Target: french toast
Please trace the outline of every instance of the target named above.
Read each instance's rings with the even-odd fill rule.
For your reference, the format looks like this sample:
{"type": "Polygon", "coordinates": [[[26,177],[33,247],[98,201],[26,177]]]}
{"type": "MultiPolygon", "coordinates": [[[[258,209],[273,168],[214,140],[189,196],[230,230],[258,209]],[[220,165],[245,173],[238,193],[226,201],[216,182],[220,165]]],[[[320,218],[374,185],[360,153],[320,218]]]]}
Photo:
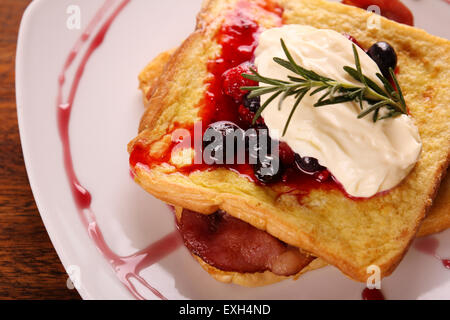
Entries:
{"type": "MultiPolygon", "coordinates": [[[[314,260],[297,274],[293,276],[281,276],[269,271],[253,273],[244,273],[225,271],[221,270],[210,265],[194,254],[193,255],[203,269],[211,275],[215,279],[221,282],[235,284],[248,287],[264,286],[288,279],[297,279],[306,272],[321,268],[328,265],[326,262],[319,258],[314,260]]],[[[442,231],[450,228],[450,177],[446,175],[439,189],[437,196],[432,205],[417,234],[417,237],[425,237],[442,231]]],[[[155,58],[143,69],[139,75],[139,87],[142,92],[144,105],[147,104],[157,84],[158,80],[171,56],[176,51],[173,49],[162,53],[155,58]]],[[[184,209],[180,207],[175,207],[175,212],[177,220],[179,220],[184,209]]]]}
{"type": "MultiPolygon", "coordinates": [[[[444,231],[450,227],[450,178],[447,173],[439,188],[439,190],[431,208],[419,229],[416,237],[423,237],[444,231]]],[[[145,66],[139,75],[139,87],[142,92],[144,105],[147,105],[159,78],[171,56],[175,52],[175,48],[161,53],[145,66]]]]}
{"type": "MultiPolygon", "coordinates": [[[[335,266],[351,278],[364,282],[367,277],[366,268],[374,263],[380,267],[383,276],[389,275],[400,261],[409,246],[429,208],[448,165],[450,144],[448,99],[446,95],[449,85],[449,42],[427,34],[423,31],[383,19],[381,30],[366,29],[366,21],[370,14],[359,9],[318,0],[288,1],[276,1],[283,10],[283,23],[307,24],[319,28],[327,28],[354,35],[364,47],[380,39],[388,41],[397,48],[400,68],[398,78],[403,88],[408,107],[419,128],[423,144],[422,156],[411,174],[397,187],[386,194],[365,200],[353,200],[334,190],[313,190],[300,201],[288,194],[280,196],[273,189],[255,184],[237,173],[224,168],[216,168],[182,174],[174,162],[148,163],[141,161],[133,166],[137,182],[155,196],[168,203],[202,213],[209,214],[221,209],[291,245],[301,248],[335,266]]],[[[221,51],[214,36],[227,18],[227,14],[244,1],[231,0],[227,1],[212,0],[205,3],[199,16],[196,30],[169,59],[162,75],[152,89],[151,97],[141,123],[138,137],[129,144],[129,151],[132,155],[138,147],[152,158],[161,158],[169,150],[172,131],[179,126],[189,127],[198,120],[205,92],[205,81],[209,76],[206,63],[221,51]]],[[[267,29],[277,24],[256,1],[248,5],[258,24],[267,29]]]]}

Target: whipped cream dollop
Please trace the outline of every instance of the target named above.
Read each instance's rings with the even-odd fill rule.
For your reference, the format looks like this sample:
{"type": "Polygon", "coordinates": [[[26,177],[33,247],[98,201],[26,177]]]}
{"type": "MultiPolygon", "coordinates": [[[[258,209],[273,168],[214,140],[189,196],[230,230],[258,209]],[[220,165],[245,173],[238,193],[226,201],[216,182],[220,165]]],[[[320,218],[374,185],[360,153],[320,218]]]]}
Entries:
{"type": "MultiPolygon", "coordinates": [[[[326,167],[342,186],[349,195],[356,197],[370,197],[380,192],[388,190],[396,186],[410,173],[418,159],[422,148],[420,136],[412,118],[406,115],[373,122],[371,115],[358,120],[357,115],[361,112],[358,102],[349,102],[316,108],[314,106],[320,94],[311,97],[308,93],[303,99],[296,111],[285,135],[281,136],[295,99],[292,95],[283,102],[281,112],[278,108],[279,98],[270,103],[262,114],[269,129],[271,136],[287,143],[294,151],[303,157],[307,156],[316,158],[322,166],[326,167]]],[[[273,61],[274,57],[286,59],[279,40],[284,40],[296,63],[321,75],[343,82],[361,85],[343,70],[344,66],[355,67],[352,42],[336,31],[300,25],[286,25],[279,28],[268,29],[260,35],[259,44],[255,52],[255,63],[259,73],[266,77],[287,80],[287,75],[295,75],[273,61]]],[[[383,84],[375,75],[381,72],[376,63],[362,50],[358,48],[363,73],[383,88],[383,84]]],[[[261,96],[261,105],[269,98],[269,94],[261,96]]],[[[369,106],[365,102],[364,109],[369,106]]]]}

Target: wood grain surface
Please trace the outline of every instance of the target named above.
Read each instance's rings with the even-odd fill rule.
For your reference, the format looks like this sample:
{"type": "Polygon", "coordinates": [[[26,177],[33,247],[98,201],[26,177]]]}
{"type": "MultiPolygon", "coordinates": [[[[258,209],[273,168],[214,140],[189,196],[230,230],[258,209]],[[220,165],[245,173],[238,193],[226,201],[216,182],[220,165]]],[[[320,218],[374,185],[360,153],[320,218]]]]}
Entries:
{"type": "Polygon", "coordinates": [[[39,214],[29,185],[23,159],[17,123],[14,78],[15,58],[17,35],[21,18],[24,11],[30,0],[0,0],[0,299],[81,299],[75,290],[69,290],[66,285],[67,275],[50,241],[39,214]]]}

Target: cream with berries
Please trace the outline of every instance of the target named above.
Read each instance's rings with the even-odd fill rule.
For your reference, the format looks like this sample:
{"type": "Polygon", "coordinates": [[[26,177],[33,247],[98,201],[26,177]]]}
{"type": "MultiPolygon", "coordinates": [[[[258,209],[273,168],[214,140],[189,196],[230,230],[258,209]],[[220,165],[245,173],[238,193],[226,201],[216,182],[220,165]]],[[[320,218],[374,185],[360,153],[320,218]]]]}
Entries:
{"type": "Polygon", "coordinates": [[[369,197],[395,187],[406,177],[415,165],[421,152],[421,142],[418,130],[407,110],[400,88],[393,72],[397,61],[395,52],[387,43],[381,42],[369,48],[369,55],[349,41],[346,37],[332,30],[322,30],[307,26],[287,25],[282,27],[270,29],[261,34],[255,54],[256,71],[245,78],[260,81],[259,87],[244,87],[253,91],[250,96],[261,96],[262,108],[256,113],[262,115],[272,137],[277,136],[286,143],[298,154],[306,156],[299,167],[307,173],[325,166],[343,186],[346,192],[354,197],[369,197]],[[382,74],[392,77],[393,85],[382,74]],[[356,68],[349,67],[356,64],[356,68]]]}

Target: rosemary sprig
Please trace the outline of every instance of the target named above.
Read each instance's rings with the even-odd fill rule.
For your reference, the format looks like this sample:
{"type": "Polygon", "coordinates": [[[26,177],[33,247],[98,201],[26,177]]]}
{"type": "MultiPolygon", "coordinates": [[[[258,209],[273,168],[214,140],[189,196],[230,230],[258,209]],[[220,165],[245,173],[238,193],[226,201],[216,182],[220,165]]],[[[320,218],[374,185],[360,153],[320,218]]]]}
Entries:
{"type": "Polygon", "coordinates": [[[353,50],[356,69],[345,65],[344,70],[361,85],[340,82],[318,74],[314,71],[305,69],[296,63],[286,46],[284,40],[280,39],[283,50],[288,60],[275,57],[273,61],[297,75],[295,76],[288,75],[288,80],[282,80],[264,77],[255,70],[251,69],[252,74],[241,74],[244,78],[259,82],[260,86],[242,87],[241,90],[250,91],[249,98],[270,94],[272,94],[259,109],[253,120],[254,125],[264,109],[274,100],[281,95],[278,106],[280,111],[285,98],[293,95],[296,100],[292,108],[284,128],[283,135],[285,135],[293,116],[301,101],[309,93],[311,97],[321,92],[320,97],[313,107],[319,107],[352,101],[358,102],[362,113],[358,114],[359,119],[371,114],[374,122],[407,113],[407,107],[400,86],[392,69],[389,70],[394,83],[395,89],[381,73],[376,74],[383,84],[383,88],[363,74],[358,53],[355,45],[353,43],[353,50]],[[368,102],[369,106],[364,109],[363,101],[368,102]],[[385,113],[379,112],[382,108],[386,109],[385,113]]]}

